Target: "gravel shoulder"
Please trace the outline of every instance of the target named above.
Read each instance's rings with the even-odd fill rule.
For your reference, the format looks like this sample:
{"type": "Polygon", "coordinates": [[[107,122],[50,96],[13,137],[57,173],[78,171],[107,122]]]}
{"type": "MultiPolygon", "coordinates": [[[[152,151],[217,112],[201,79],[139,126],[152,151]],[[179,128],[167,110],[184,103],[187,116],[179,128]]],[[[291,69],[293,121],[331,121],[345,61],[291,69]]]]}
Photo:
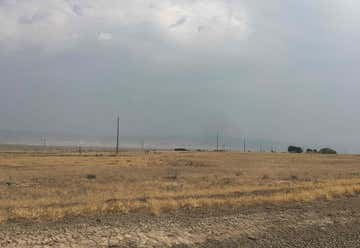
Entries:
{"type": "Polygon", "coordinates": [[[222,209],[216,209],[183,211],[155,216],[140,214],[96,216],[89,218],[76,218],[54,223],[34,223],[21,221],[8,223],[0,225],[0,247],[139,247],[360,247],[360,196],[312,203],[260,206],[252,208],[222,209]]]}

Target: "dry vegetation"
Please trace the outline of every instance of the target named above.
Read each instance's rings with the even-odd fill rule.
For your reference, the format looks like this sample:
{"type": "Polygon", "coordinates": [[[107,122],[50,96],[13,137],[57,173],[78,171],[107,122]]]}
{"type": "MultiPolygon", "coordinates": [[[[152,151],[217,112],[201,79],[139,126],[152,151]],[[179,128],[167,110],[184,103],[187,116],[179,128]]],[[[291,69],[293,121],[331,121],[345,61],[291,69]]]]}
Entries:
{"type": "Polygon", "coordinates": [[[296,201],[300,202],[354,195],[360,193],[360,156],[340,156],[277,154],[258,154],[194,152],[153,152],[149,153],[123,152],[117,156],[104,152],[100,153],[90,152],[80,155],[58,151],[41,153],[37,152],[2,151],[0,155],[0,222],[15,219],[46,220],[56,220],[70,216],[89,215],[113,212],[126,213],[134,211],[143,211],[157,214],[182,208],[219,207],[227,207],[260,204],[277,204],[296,201]]]}

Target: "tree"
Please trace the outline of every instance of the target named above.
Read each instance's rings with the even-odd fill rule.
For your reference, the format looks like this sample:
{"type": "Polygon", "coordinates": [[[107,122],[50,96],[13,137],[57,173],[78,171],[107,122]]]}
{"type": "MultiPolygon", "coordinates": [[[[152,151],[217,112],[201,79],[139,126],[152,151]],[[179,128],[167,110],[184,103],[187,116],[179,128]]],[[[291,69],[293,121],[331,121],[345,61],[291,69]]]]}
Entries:
{"type": "Polygon", "coordinates": [[[289,146],[288,148],[288,152],[291,153],[303,153],[303,149],[300,147],[293,146],[289,146]]]}

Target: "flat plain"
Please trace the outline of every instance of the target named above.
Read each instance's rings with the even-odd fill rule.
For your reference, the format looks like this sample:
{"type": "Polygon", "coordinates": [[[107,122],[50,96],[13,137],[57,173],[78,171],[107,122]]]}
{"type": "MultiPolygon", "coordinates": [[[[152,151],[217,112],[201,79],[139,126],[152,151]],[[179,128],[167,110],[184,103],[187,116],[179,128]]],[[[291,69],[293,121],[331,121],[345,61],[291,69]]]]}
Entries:
{"type": "MultiPolygon", "coordinates": [[[[348,224],[358,237],[358,218],[354,210],[359,206],[360,180],[360,155],[339,155],[219,152],[123,151],[116,155],[108,151],[88,151],[80,154],[70,150],[60,149],[35,150],[30,148],[8,147],[0,151],[0,224],[0,239],[4,240],[0,246],[17,247],[53,246],[60,247],[129,247],[170,246],[237,247],[259,247],[268,245],[265,234],[281,233],[285,230],[315,228],[314,232],[326,226],[340,230],[339,223],[348,224]],[[89,241],[90,235],[93,230],[95,240],[89,241]],[[70,234],[80,236],[76,238],[66,237],[70,234]],[[19,233],[17,238],[10,234],[19,233]],[[82,231],[88,234],[81,236],[82,231]]],[[[328,247],[347,247],[324,244],[328,247]]],[[[291,238],[291,233],[283,239],[291,238]]]]}

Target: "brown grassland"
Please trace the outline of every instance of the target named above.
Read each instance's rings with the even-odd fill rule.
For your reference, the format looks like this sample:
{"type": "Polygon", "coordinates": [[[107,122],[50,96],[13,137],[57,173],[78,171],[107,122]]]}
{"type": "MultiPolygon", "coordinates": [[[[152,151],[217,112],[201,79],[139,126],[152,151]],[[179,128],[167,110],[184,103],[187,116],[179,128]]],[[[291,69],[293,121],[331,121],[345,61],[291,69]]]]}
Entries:
{"type": "Polygon", "coordinates": [[[142,212],[159,214],[180,209],[233,207],[266,204],[278,204],[292,202],[304,202],[322,199],[329,200],[336,197],[360,194],[360,156],[352,155],[334,155],[269,153],[203,152],[122,152],[116,156],[109,152],[87,152],[80,155],[59,150],[46,152],[18,150],[2,150],[0,154],[0,223],[13,220],[28,220],[32,221],[53,220],[60,220],[67,217],[114,213],[142,212]]]}

